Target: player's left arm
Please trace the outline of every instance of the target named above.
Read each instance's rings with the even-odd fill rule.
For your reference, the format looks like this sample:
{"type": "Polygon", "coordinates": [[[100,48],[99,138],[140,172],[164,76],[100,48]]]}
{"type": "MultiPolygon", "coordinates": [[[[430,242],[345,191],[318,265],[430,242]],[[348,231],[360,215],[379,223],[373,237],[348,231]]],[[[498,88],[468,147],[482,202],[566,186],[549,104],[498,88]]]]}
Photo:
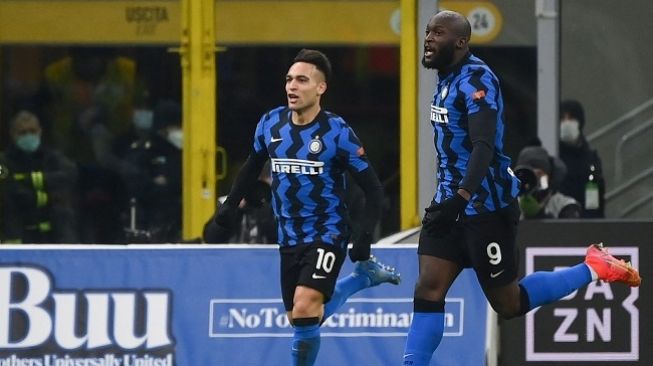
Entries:
{"type": "Polygon", "coordinates": [[[361,188],[365,195],[365,201],[364,214],[360,223],[360,231],[357,236],[353,241],[353,247],[349,254],[351,261],[360,261],[369,259],[370,253],[370,246],[372,242],[374,229],[381,216],[382,203],[383,199],[383,189],[380,181],[375,171],[367,158],[364,148],[355,134],[350,128],[346,128],[340,136],[338,146],[340,153],[346,161],[347,168],[356,182],[361,188]]]}
{"type": "Polygon", "coordinates": [[[498,80],[490,73],[481,69],[472,74],[469,78],[462,81],[461,86],[468,112],[468,133],[473,147],[467,166],[466,173],[459,186],[463,190],[462,194],[468,201],[476,191],[487,174],[491,162],[494,157],[495,142],[498,116],[498,107],[497,103],[499,91],[498,80]]]}
{"type": "MultiPolygon", "coordinates": [[[[213,229],[213,241],[226,241],[230,237],[232,232],[235,227],[238,216],[237,210],[240,203],[245,194],[249,192],[256,182],[261,170],[269,156],[264,138],[265,125],[268,114],[265,114],[261,119],[257,125],[254,136],[254,140],[251,152],[235,178],[230,191],[223,204],[219,206],[212,219],[213,229]]],[[[205,229],[205,233],[212,232],[205,229]]]]}

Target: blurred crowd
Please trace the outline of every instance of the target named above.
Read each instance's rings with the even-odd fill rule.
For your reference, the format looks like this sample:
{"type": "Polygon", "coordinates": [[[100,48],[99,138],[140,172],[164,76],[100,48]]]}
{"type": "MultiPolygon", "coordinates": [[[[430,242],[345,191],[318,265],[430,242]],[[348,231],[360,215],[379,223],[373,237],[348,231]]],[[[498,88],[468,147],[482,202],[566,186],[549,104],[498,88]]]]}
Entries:
{"type": "Polygon", "coordinates": [[[17,112],[9,122],[9,144],[0,155],[1,222],[0,239],[3,243],[95,243],[102,244],[152,242],[179,242],[181,238],[181,152],[183,141],[181,106],[176,100],[151,100],[148,92],[138,80],[135,63],[131,59],[117,56],[110,49],[78,47],[72,49],[69,55],[48,65],[44,73],[44,86],[38,106],[29,106],[17,112]]]}
{"type": "Polygon", "coordinates": [[[603,218],[605,207],[605,180],[603,174],[601,159],[596,151],[590,147],[583,132],[585,121],[585,114],[581,103],[575,100],[564,100],[560,106],[560,145],[559,157],[553,156],[543,147],[538,139],[522,149],[516,161],[515,172],[522,182],[522,189],[519,199],[523,219],[595,218],[603,218]]]}

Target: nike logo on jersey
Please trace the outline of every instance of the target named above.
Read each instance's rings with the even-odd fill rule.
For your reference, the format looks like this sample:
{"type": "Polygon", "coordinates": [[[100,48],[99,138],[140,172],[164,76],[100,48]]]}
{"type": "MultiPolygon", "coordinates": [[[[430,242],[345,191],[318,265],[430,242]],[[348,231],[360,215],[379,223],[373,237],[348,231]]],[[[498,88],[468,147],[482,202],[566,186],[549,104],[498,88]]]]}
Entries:
{"type": "Polygon", "coordinates": [[[315,274],[317,273],[313,273],[312,276],[313,279],[326,279],[326,276],[320,275],[315,274]]]}
{"type": "Polygon", "coordinates": [[[505,270],[506,269],[502,270],[498,272],[494,273],[490,273],[490,277],[493,278],[495,278],[502,274],[505,270]]]}
{"type": "Polygon", "coordinates": [[[277,138],[271,137],[270,141],[271,143],[278,142],[283,140],[283,138],[277,138]]]}

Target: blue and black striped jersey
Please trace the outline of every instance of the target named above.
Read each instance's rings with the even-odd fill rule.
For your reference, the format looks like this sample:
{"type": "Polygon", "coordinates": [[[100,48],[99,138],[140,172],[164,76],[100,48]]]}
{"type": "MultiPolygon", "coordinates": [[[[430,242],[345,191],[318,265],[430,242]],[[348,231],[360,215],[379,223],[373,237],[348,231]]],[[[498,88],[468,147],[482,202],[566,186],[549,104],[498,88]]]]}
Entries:
{"type": "Polygon", "coordinates": [[[474,215],[495,211],[510,204],[519,193],[519,181],[510,168],[511,160],[503,151],[504,122],[503,117],[503,102],[498,79],[486,64],[480,59],[469,53],[453,70],[445,74],[439,74],[439,79],[431,107],[430,120],[434,128],[434,142],[438,158],[438,166],[437,175],[438,185],[434,198],[434,202],[439,202],[452,196],[458,189],[465,176],[473,146],[469,134],[469,116],[488,109],[496,110],[496,132],[494,138],[494,154],[487,172],[480,185],[473,194],[465,210],[465,215],[474,215]]]}
{"type": "Polygon", "coordinates": [[[257,125],[254,141],[254,151],[261,157],[270,157],[272,177],[273,208],[278,221],[278,241],[281,246],[288,246],[318,242],[343,246],[347,244],[350,234],[350,224],[344,199],[345,195],[345,171],[359,172],[368,168],[369,164],[362,145],[354,132],[341,117],[326,111],[321,111],[311,123],[302,126],[293,124],[291,120],[291,110],[286,107],[278,107],[265,114],[257,125]]]}

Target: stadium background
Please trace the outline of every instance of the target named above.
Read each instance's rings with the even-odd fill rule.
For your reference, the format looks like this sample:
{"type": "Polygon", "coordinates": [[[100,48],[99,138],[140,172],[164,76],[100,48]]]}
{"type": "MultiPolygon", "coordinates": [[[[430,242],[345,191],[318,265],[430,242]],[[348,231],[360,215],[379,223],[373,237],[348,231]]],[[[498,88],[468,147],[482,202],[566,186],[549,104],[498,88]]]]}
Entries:
{"type": "MultiPolygon", "coordinates": [[[[422,31],[419,22],[437,6],[435,2],[385,1],[216,1],[213,5],[215,18],[195,7],[208,1],[44,1],[0,0],[0,149],[8,144],[7,121],[23,106],[37,104],[45,68],[78,46],[104,48],[134,60],[140,78],[154,99],[172,98],[184,103],[190,153],[203,154],[198,145],[210,153],[204,165],[185,168],[184,179],[189,188],[208,182],[209,194],[193,187],[185,197],[184,232],[187,240],[197,236],[202,224],[212,210],[216,196],[225,194],[245,154],[257,119],[268,108],[283,103],[282,77],[292,56],[302,47],[321,48],[331,57],[336,74],[324,104],[348,120],[360,136],[383,181],[388,199],[380,234],[384,236],[412,226],[424,201],[420,191],[428,190],[430,172],[408,159],[417,153],[421,160],[431,157],[431,148],[414,135],[403,141],[408,131],[417,131],[419,101],[429,90],[407,90],[401,80],[418,80],[417,56],[405,53],[412,39],[418,54],[422,31]],[[214,24],[214,40],[206,48],[217,47],[214,61],[194,69],[184,63],[180,29],[186,20],[191,44],[203,38],[194,34],[193,23],[214,24]],[[398,9],[416,11],[411,23],[416,27],[414,39],[398,32],[400,20],[412,19],[398,9]],[[226,163],[213,156],[216,143],[226,151],[226,163]],[[192,91],[204,93],[200,102],[187,97],[192,91]],[[218,177],[213,193],[213,173],[214,164],[218,177]],[[184,6],[192,10],[182,17],[184,6]],[[205,79],[214,75],[214,85],[205,79]]],[[[621,223],[649,223],[653,213],[651,140],[653,109],[653,90],[649,81],[653,76],[647,61],[651,58],[653,40],[646,17],[633,14],[653,14],[653,4],[644,0],[631,0],[625,5],[611,0],[529,1],[498,0],[494,1],[439,1],[440,6],[463,11],[478,21],[472,49],[494,68],[502,82],[507,109],[507,153],[514,159],[525,142],[538,135],[548,145],[557,134],[557,99],[578,98],[585,106],[587,123],[584,130],[603,159],[608,189],[607,217],[621,223]],[[550,5],[558,9],[559,29],[552,33],[545,23],[550,5]],[[552,89],[543,89],[542,76],[557,80],[552,89]],[[539,99],[545,92],[558,96],[553,104],[551,99],[539,99]],[[559,50],[542,55],[538,50],[559,50]]],[[[586,232],[571,222],[564,232],[586,232]]],[[[639,263],[646,263],[643,252],[639,263]]]]}

